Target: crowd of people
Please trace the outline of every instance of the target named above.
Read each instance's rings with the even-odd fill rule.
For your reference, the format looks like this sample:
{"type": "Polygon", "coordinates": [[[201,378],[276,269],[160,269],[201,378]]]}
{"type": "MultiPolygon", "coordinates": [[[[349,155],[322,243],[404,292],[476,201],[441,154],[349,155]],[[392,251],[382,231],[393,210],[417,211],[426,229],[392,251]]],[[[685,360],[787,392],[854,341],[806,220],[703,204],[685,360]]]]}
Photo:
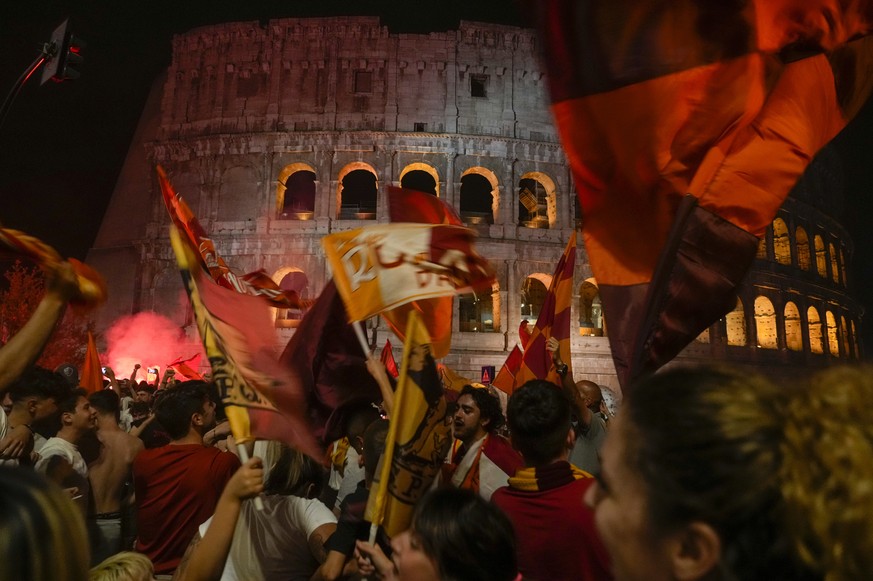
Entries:
{"type": "MultiPolygon", "coordinates": [[[[63,264],[51,273],[46,295],[27,324],[0,349],[0,392],[5,404],[0,417],[0,578],[38,581],[347,579],[512,581],[521,580],[765,579],[844,580],[867,578],[873,570],[873,375],[865,368],[833,368],[801,384],[779,385],[765,378],[717,366],[670,369],[638,381],[617,410],[597,383],[571,378],[553,339],[547,343],[562,385],[534,379],[514,391],[505,407],[487,387],[471,384],[461,389],[448,413],[454,441],[430,491],[416,504],[409,530],[389,538],[383,529],[371,540],[366,505],[388,437],[389,423],[375,406],[363,406],[347,415],[343,439],[330,443],[323,463],[275,441],[249,442],[251,460],[240,461],[214,388],[207,380],[176,381],[170,372],[154,384],[138,381],[139,365],[121,381],[107,367],[105,390],[89,393],[79,387],[76,369],[48,370],[33,365],[76,288],[63,264]]],[[[378,382],[385,373],[368,363],[378,382]]]]}

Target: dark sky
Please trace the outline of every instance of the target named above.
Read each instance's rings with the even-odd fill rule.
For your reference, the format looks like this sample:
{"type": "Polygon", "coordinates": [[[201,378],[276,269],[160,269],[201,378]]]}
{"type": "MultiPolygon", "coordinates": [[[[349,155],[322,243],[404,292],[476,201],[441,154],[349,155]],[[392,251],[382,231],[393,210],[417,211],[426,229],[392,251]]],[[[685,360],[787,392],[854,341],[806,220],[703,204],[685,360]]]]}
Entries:
{"type": "MultiPolygon", "coordinates": [[[[266,20],[283,17],[354,14],[379,15],[392,31],[423,32],[456,28],[459,18],[514,24],[521,22],[513,0],[452,0],[437,2],[414,2],[394,0],[284,0],[219,0],[143,1],[95,0],[26,2],[19,0],[6,0],[0,8],[0,38],[4,39],[0,67],[0,89],[4,98],[59,23],[70,16],[74,32],[87,41],[82,76],[75,82],[40,84],[38,74],[23,88],[0,130],[0,221],[4,226],[22,229],[54,245],[63,255],[83,258],[95,237],[148,92],[156,76],[169,64],[171,36],[198,26],[237,20],[266,20]]],[[[856,248],[852,266],[854,292],[865,305],[873,305],[873,228],[868,222],[873,211],[873,109],[870,102],[860,116],[835,142],[846,173],[846,212],[842,219],[852,234],[856,248]]],[[[867,347],[873,346],[873,324],[862,324],[867,347]]]]}

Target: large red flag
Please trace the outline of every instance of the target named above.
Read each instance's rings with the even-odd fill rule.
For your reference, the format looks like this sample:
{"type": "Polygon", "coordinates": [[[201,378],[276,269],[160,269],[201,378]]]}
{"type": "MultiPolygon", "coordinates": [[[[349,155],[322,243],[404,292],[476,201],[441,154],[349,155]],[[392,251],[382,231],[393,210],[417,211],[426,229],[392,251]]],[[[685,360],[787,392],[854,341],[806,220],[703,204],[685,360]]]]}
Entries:
{"type": "Polygon", "coordinates": [[[187,240],[174,226],[170,231],[173,247],[203,344],[212,368],[212,380],[218,387],[234,437],[240,443],[256,438],[280,440],[320,461],[322,454],[305,416],[305,395],[299,380],[278,362],[275,351],[275,331],[267,303],[260,298],[239,293],[219,285],[203,270],[200,258],[187,240]]]}
{"type": "Polygon", "coordinates": [[[88,330],[87,339],[87,348],[80,381],[80,385],[90,394],[103,390],[103,376],[102,369],[95,341],[92,333],[88,330]]]}
{"type": "Polygon", "coordinates": [[[570,321],[576,251],[576,232],[574,231],[556,267],[553,278],[524,352],[520,368],[515,376],[515,389],[531,379],[547,379],[561,386],[561,379],[552,368],[552,355],[546,348],[546,343],[549,337],[555,337],[559,342],[559,352],[563,361],[567,363],[572,378],[570,346],[570,321]]]}
{"type": "Polygon", "coordinates": [[[306,412],[314,433],[326,444],[342,437],[343,423],[349,412],[362,406],[368,406],[380,402],[382,398],[379,387],[366,368],[366,358],[352,326],[359,323],[350,323],[345,307],[334,283],[331,279],[301,321],[279,360],[301,379],[306,401],[306,412]]]}
{"type": "Polygon", "coordinates": [[[584,240],[601,295],[617,372],[623,386],[636,376],[657,369],[736,304],[735,293],[755,255],[759,238],[815,153],[839,132],[867,99],[873,82],[873,42],[869,37],[873,0],[834,2],[822,0],[756,0],[730,3],[723,0],[643,0],[631,3],[608,0],[548,0],[536,3],[549,76],[553,114],[572,169],[585,221],[584,240]]]}
{"type": "Polygon", "coordinates": [[[198,367],[201,354],[199,353],[186,359],[179,358],[166,366],[173,369],[176,371],[177,377],[181,376],[179,380],[198,380],[202,379],[202,375],[195,369],[198,367]]]}
{"type": "Polygon", "coordinates": [[[262,297],[275,307],[284,308],[302,308],[306,306],[295,291],[284,291],[264,272],[260,270],[240,276],[231,270],[216,250],[213,242],[207,235],[200,223],[180,194],[174,190],[163,168],[158,165],[157,172],[164,202],[173,224],[185,235],[190,245],[198,251],[203,265],[218,284],[244,294],[262,297]]]}

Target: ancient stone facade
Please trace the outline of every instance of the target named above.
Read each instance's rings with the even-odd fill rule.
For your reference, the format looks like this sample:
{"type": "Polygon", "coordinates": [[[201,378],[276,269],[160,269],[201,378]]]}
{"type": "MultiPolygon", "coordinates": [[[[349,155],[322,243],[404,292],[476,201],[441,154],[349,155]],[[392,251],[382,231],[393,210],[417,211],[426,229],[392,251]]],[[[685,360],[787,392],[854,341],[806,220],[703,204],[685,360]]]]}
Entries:
{"type": "MultiPolygon", "coordinates": [[[[327,233],[388,221],[385,185],[400,185],[433,193],[458,209],[465,222],[480,233],[478,249],[494,263],[499,279],[490,296],[455,298],[453,352],[444,363],[469,377],[479,378],[481,365],[500,366],[517,341],[520,321],[534,322],[557,259],[580,223],[569,169],[551,120],[533,31],[506,26],[463,22],[458,30],[424,35],[392,34],[373,17],[274,20],[265,26],[250,22],[203,27],[174,38],[172,63],[147,105],[123,173],[89,261],[110,275],[112,299],[101,315],[104,327],[120,315],[147,309],[164,313],[193,333],[167,236],[168,225],[152,167],[160,163],[214,240],[219,253],[240,273],[264,268],[279,284],[315,298],[330,275],[319,240],[327,233]]],[[[760,366],[819,365],[838,357],[857,357],[858,307],[846,292],[845,266],[852,248],[841,226],[810,203],[791,199],[765,240],[761,256],[741,297],[742,311],[717,324],[683,355],[684,359],[726,358],[760,366]]],[[[617,388],[597,291],[582,244],[577,252],[573,351],[576,374],[617,388]]],[[[289,337],[301,313],[276,311],[276,324],[284,341],[289,337]]],[[[380,347],[391,334],[380,321],[370,321],[372,342],[380,347]]]]}

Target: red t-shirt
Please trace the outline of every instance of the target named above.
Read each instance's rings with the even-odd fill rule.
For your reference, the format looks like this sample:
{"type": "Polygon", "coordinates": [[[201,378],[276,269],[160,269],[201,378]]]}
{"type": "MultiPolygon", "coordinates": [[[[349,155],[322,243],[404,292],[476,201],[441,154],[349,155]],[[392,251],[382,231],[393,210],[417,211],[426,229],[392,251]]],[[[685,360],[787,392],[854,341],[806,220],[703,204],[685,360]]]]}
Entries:
{"type": "Polygon", "coordinates": [[[178,565],[198,527],[210,517],[227,482],[240,465],[238,458],[231,453],[197,444],[185,444],[142,450],[133,462],[133,474],[137,508],[137,521],[138,533],[136,549],[150,558],[158,575],[172,573],[178,565]]]}
{"type": "Polygon", "coordinates": [[[528,491],[516,489],[511,485],[496,490],[490,500],[510,517],[517,539],[517,555],[519,572],[527,579],[535,581],[595,581],[612,579],[608,555],[596,531],[591,509],[584,504],[583,496],[594,479],[573,480],[567,462],[560,462],[536,471],[542,478],[541,485],[546,490],[528,491]]]}

